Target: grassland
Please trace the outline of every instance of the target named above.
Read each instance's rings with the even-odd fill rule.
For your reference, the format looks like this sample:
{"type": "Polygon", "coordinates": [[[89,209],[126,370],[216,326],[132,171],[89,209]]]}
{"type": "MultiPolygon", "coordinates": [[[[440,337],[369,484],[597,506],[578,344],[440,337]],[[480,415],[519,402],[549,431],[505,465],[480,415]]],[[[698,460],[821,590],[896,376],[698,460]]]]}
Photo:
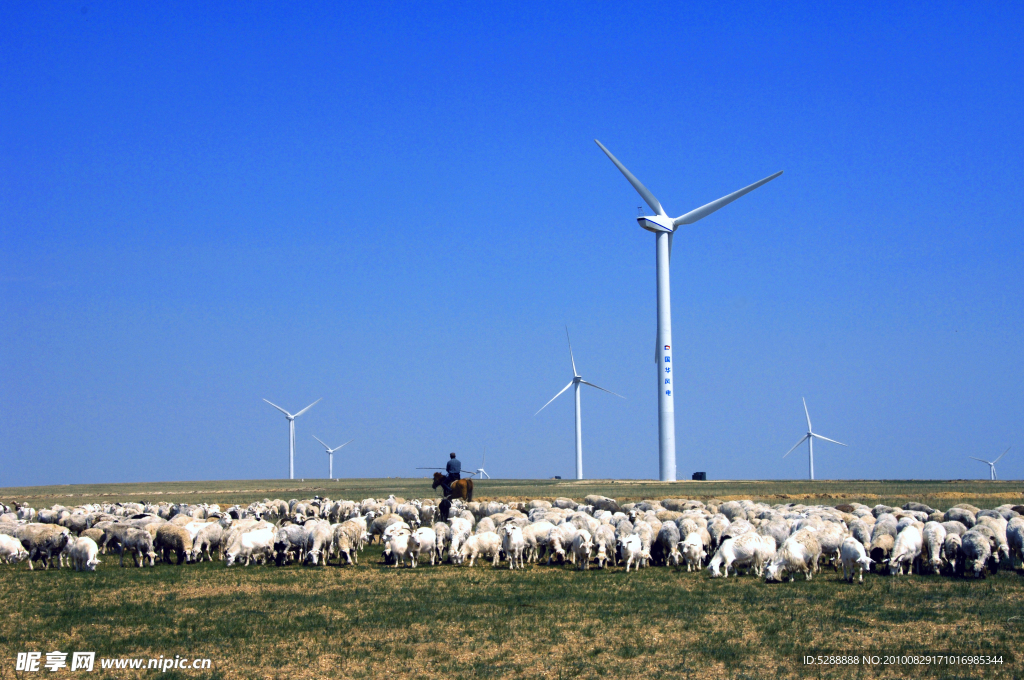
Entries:
{"type": "MultiPolygon", "coordinates": [[[[870,574],[863,584],[845,584],[829,569],[812,580],[770,585],[750,577],[711,580],[705,574],[658,567],[626,575],[621,568],[580,572],[564,567],[533,566],[520,573],[489,566],[394,569],[379,564],[380,547],[370,546],[357,566],[225,568],[222,563],[121,570],[109,555],[96,573],[28,571],[25,565],[0,566],[0,598],[6,609],[0,624],[0,677],[16,677],[13,660],[18,651],[95,651],[98,657],[204,656],[213,659],[213,671],[168,671],[163,677],[278,678],[654,678],[891,677],[1024,678],[1020,651],[1024,642],[1024,574],[1009,570],[979,581],[920,576],[893,578],[870,574]],[[804,666],[802,656],[823,654],[897,656],[926,653],[1002,655],[1001,666],[804,666]]],[[[594,492],[626,499],[645,497],[753,497],[781,503],[786,495],[818,502],[857,500],[892,503],[909,497],[944,507],[965,500],[988,506],[1021,501],[1020,486],[1012,483],[874,482],[710,482],[706,483],[495,481],[478,485],[482,498],[580,496],[594,492]]],[[[305,482],[224,482],[0,490],[0,499],[29,501],[34,505],[122,499],[245,502],[265,497],[303,497],[321,491],[332,497],[360,498],[392,492],[409,497],[432,495],[425,480],[320,480],[305,482]]],[[[154,671],[117,670],[86,677],[149,677],[154,671]]]]}
{"type": "MultiPolygon", "coordinates": [[[[910,500],[927,503],[943,509],[964,501],[982,507],[994,507],[1005,503],[1024,504],[1024,483],[1018,481],[938,480],[847,480],[825,481],[784,480],[750,481],[660,482],[649,480],[478,480],[474,482],[476,500],[570,497],[580,499],[589,494],[600,494],[628,502],[647,498],[740,499],[747,498],[772,503],[802,502],[831,504],[856,501],[872,505],[879,503],[901,505],[910,500]]],[[[228,504],[244,504],[265,498],[306,498],[315,495],[354,500],[391,494],[408,498],[427,498],[439,496],[427,479],[394,478],[390,479],[290,480],[258,480],[15,487],[0,488],[0,501],[10,504],[16,500],[37,507],[48,507],[56,503],[68,505],[96,502],[128,501],[205,502],[228,504]]]]}

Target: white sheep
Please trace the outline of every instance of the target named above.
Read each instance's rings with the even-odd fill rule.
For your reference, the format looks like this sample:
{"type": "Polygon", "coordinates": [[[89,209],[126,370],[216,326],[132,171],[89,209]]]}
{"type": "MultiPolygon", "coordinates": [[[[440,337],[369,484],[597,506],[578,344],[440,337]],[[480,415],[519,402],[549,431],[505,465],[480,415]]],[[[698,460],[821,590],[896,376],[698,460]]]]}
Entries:
{"type": "Polygon", "coordinates": [[[638,570],[641,558],[642,544],[639,534],[634,533],[621,540],[619,544],[622,557],[626,565],[626,573],[628,573],[631,566],[636,563],[638,570]]]}
{"type": "Polygon", "coordinates": [[[414,557],[412,566],[415,567],[421,554],[425,553],[429,554],[431,566],[435,565],[437,535],[434,529],[428,526],[422,526],[414,532],[415,542],[410,548],[411,553],[414,557]]]}
{"type": "Polygon", "coordinates": [[[688,573],[692,569],[699,571],[707,555],[702,542],[700,532],[695,531],[686,535],[685,539],[681,542],[683,559],[685,561],[688,573]]]}
{"type": "Polygon", "coordinates": [[[991,557],[991,545],[990,538],[975,528],[971,528],[961,539],[964,562],[964,571],[972,571],[975,577],[984,577],[987,563],[991,557]]]}
{"type": "Polygon", "coordinates": [[[526,546],[523,531],[519,526],[512,524],[506,524],[501,527],[500,534],[502,538],[502,548],[509,563],[509,569],[515,569],[517,562],[520,569],[524,568],[523,556],[526,546]]]}
{"type": "Polygon", "coordinates": [[[603,569],[610,559],[614,567],[616,562],[616,544],[614,530],[609,524],[603,524],[597,528],[594,537],[594,543],[596,547],[596,554],[595,559],[599,568],[603,569]]]}
{"type": "Polygon", "coordinates": [[[859,565],[860,567],[859,582],[863,582],[863,574],[866,569],[870,573],[871,558],[867,556],[864,546],[860,541],[852,536],[845,539],[841,547],[840,554],[840,558],[843,569],[843,578],[848,582],[852,583],[855,569],[859,565]]]}
{"type": "Polygon", "coordinates": [[[0,558],[10,564],[13,564],[27,559],[29,554],[18,539],[10,535],[0,534],[0,558]]]}
{"type": "Polygon", "coordinates": [[[923,536],[923,545],[921,557],[922,563],[927,563],[931,568],[934,574],[939,574],[942,566],[942,550],[946,535],[946,529],[939,523],[934,521],[930,521],[925,524],[922,534],[923,536]]]}
{"type": "Polygon", "coordinates": [[[580,570],[589,570],[589,566],[591,555],[593,548],[593,540],[589,531],[584,529],[579,531],[573,541],[572,550],[580,570]]]}
{"type": "Polygon", "coordinates": [[[912,573],[914,562],[920,557],[923,547],[923,540],[922,533],[915,524],[908,524],[897,535],[889,564],[890,575],[902,575],[904,565],[906,565],[908,574],[912,573]]]}
{"type": "Polygon", "coordinates": [[[464,563],[465,559],[469,557],[469,566],[472,567],[477,557],[491,557],[493,566],[497,567],[502,543],[500,536],[494,532],[485,532],[469,536],[459,549],[460,557],[460,563],[464,563]]]}
{"type": "Polygon", "coordinates": [[[72,565],[76,571],[95,571],[96,567],[101,563],[97,557],[99,549],[97,544],[93,539],[86,537],[79,537],[73,542],[70,552],[71,561],[72,565]]]}
{"type": "Polygon", "coordinates": [[[775,551],[775,541],[773,537],[759,534],[755,532],[746,532],[741,535],[724,539],[709,565],[709,571],[712,577],[722,576],[727,577],[730,568],[737,573],[739,567],[747,566],[752,567],[757,577],[762,575],[764,562],[770,560],[775,551]],[[724,564],[724,575],[718,568],[724,564]]]}
{"type": "Polygon", "coordinates": [[[805,575],[807,580],[811,580],[812,576],[818,569],[818,561],[821,555],[821,550],[813,531],[802,528],[787,538],[783,545],[776,553],[767,568],[766,581],[781,581],[784,573],[788,572],[790,581],[794,580],[795,572],[802,571],[805,575]]]}
{"type": "Polygon", "coordinates": [[[1011,561],[1011,568],[1013,564],[1014,557],[1024,565],[1024,517],[1017,516],[1010,520],[1007,526],[1006,535],[1008,547],[1010,551],[1011,561]]]}

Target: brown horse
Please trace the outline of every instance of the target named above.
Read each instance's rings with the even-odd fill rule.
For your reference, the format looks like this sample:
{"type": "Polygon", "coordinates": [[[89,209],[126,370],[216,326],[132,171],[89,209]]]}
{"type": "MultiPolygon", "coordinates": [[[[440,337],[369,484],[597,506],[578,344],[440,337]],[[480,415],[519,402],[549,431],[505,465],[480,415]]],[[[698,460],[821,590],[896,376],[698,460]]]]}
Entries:
{"type": "MultiPolygon", "coordinates": [[[[473,480],[468,478],[455,481],[451,484],[451,494],[450,498],[457,499],[464,499],[468,501],[472,501],[473,495],[473,480]]],[[[432,488],[435,489],[440,486],[445,478],[445,475],[439,472],[435,472],[433,476],[433,481],[432,488]]]]}

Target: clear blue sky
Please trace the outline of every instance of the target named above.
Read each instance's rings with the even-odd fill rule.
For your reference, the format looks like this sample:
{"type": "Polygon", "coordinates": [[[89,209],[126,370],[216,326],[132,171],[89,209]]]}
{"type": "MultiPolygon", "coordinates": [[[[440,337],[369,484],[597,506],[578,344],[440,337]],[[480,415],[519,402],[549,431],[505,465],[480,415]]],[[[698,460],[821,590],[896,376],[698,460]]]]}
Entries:
{"type": "Polygon", "coordinates": [[[671,214],[679,214],[781,169],[784,176],[676,235],[673,257],[674,351],[680,376],[676,404],[679,477],[704,469],[712,479],[805,478],[806,451],[780,458],[806,431],[800,397],[806,397],[817,432],[850,445],[815,447],[818,478],[979,478],[988,470],[966,456],[993,458],[1013,444],[998,468],[1002,478],[1024,478],[1024,271],[1024,5],[1017,3],[752,4],[693,9],[672,3],[458,4],[120,3],[82,2],[0,4],[0,485],[285,477],[288,423],[263,397],[293,411],[324,398],[297,422],[296,477],[326,477],[327,460],[313,433],[333,445],[356,439],[334,457],[339,476],[411,476],[456,450],[472,469],[486,446],[488,471],[503,478],[573,475],[573,402],[567,393],[536,417],[532,414],[572,378],[563,326],[568,325],[582,376],[627,398],[587,390],[583,395],[584,466],[587,477],[657,477],[654,237],[634,222],[641,199],[591,140],[599,138],[655,193],[671,214]]]}

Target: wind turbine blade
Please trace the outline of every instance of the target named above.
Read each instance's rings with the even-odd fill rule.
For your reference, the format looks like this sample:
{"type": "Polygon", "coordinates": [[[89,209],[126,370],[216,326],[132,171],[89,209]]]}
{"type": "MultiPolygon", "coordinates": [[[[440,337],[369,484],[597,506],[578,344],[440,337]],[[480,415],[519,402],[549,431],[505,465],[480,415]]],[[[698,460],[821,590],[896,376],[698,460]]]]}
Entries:
{"type": "Polygon", "coordinates": [[[810,438],[810,435],[804,435],[804,437],[795,444],[783,457],[784,458],[794,451],[798,447],[806,440],[810,438]]]}
{"type": "Polygon", "coordinates": [[[317,400],[296,414],[295,415],[296,418],[301,415],[308,410],[322,399],[322,398],[317,400]]]}
{"type": "Polygon", "coordinates": [[[571,340],[569,340],[569,336],[568,331],[566,326],[567,341],[569,346],[571,359],[572,363],[573,373],[574,371],[574,377],[579,377],[579,374],[577,372],[574,361],[574,358],[571,347],[571,340]]]}
{"type": "Polygon", "coordinates": [[[813,429],[811,423],[809,416],[809,412],[806,405],[806,400],[802,397],[803,405],[804,405],[808,428],[808,432],[812,432],[813,429]]]}
{"type": "Polygon", "coordinates": [[[314,435],[312,435],[314,439],[315,439],[324,446],[326,450],[330,453],[332,451],[328,445],[324,442],[314,435]]]}
{"type": "Polygon", "coordinates": [[[332,453],[342,448],[353,441],[354,441],[354,439],[350,439],[349,441],[332,450],[332,453]]]}
{"type": "Polygon", "coordinates": [[[291,414],[284,409],[269,401],[265,399],[263,399],[265,402],[269,404],[283,413],[288,417],[292,417],[291,414]]]}
{"type": "Polygon", "coordinates": [[[1002,457],[1006,455],[1006,453],[1013,447],[1008,447],[998,458],[993,461],[993,463],[998,462],[1002,457]]]}
{"type": "Polygon", "coordinates": [[[969,456],[971,459],[991,465],[993,463],[992,462],[981,459],[974,457],[969,456]]]}
{"type": "Polygon", "coordinates": [[[574,384],[575,381],[572,381],[558,393],[535,413],[535,415],[539,414],[542,410],[570,387],[574,384]]]}
{"type": "Polygon", "coordinates": [[[659,201],[622,163],[618,161],[612,153],[597,140],[594,140],[597,144],[617,167],[655,213],[662,216],[667,216],[659,201]]]}
{"type": "Polygon", "coordinates": [[[619,397],[625,399],[623,396],[601,387],[582,379],[581,378],[580,382],[587,385],[591,386],[619,397]]]}
{"type": "Polygon", "coordinates": [[[746,194],[774,179],[780,176],[784,172],[780,171],[772,175],[741,189],[709,203],[674,219],[673,226],[676,227],[687,224],[691,224],[709,215],[746,194]]]}
{"type": "Polygon", "coordinates": [[[847,446],[847,445],[837,441],[828,438],[814,433],[810,433],[812,437],[835,443],[843,446],[847,446]]]}

